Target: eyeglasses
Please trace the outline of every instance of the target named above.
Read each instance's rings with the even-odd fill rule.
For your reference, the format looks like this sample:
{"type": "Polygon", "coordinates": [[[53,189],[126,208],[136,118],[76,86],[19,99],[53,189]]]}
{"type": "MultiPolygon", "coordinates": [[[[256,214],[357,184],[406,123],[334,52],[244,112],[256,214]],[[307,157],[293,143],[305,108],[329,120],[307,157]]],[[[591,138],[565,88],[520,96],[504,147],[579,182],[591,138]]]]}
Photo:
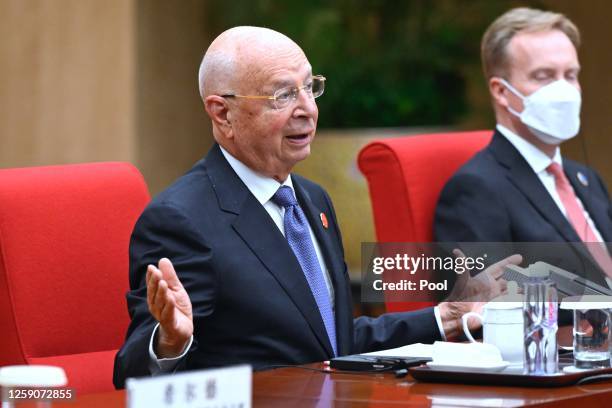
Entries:
{"type": "Polygon", "coordinates": [[[283,109],[290,105],[291,102],[297,100],[300,91],[303,90],[312,98],[317,98],[322,95],[324,91],[326,78],[321,75],[314,75],[309,82],[300,87],[290,86],[279,89],[271,96],[265,95],[247,95],[229,94],[219,95],[225,98],[231,97],[235,98],[260,99],[272,100],[274,107],[278,110],[283,109]]]}

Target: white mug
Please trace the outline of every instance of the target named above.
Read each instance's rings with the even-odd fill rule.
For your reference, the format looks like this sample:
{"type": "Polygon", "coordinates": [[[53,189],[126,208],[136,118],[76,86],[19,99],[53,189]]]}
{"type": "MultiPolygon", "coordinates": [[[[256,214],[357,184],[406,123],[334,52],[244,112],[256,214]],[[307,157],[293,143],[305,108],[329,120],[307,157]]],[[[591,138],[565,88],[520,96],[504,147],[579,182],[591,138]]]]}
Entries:
{"type": "Polygon", "coordinates": [[[522,308],[522,303],[518,302],[489,302],[484,307],[484,311],[483,315],[473,312],[466,313],[462,317],[463,330],[467,338],[472,342],[476,342],[469,330],[468,325],[468,318],[473,317],[479,319],[483,327],[483,342],[489,344],[495,345],[499,349],[504,360],[514,364],[522,364],[523,360],[523,337],[524,328],[522,308]]]}

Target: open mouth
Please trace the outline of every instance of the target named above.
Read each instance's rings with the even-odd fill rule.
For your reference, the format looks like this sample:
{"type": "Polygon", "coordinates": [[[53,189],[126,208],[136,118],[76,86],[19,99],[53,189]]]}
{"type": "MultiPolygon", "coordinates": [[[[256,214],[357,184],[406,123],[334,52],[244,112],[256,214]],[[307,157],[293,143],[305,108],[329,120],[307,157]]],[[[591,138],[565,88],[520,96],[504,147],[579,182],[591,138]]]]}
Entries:
{"type": "Polygon", "coordinates": [[[287,136],[288,139],[296,141],[301,141],[307,138],[308,138],[308,134],[304,133],[304,134],[291,135],[287,136]]]}

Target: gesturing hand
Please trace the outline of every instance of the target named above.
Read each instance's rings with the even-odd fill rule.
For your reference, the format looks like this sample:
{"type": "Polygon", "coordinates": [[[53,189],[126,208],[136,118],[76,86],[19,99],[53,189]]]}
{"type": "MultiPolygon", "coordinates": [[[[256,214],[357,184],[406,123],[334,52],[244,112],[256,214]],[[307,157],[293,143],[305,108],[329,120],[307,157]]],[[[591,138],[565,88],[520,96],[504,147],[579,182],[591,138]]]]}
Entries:
{"type": "MultiPolygon", "coordinates": [[[[505,292],[508,283],[502,277],[506,266],[511,264],[516,265],[522,263],[522,255],[515,254],[501,260],[491,265],[476,276],[472,277],[469,270],[459,275],[457,280],[447,300],[450,301],[477,301],[485,303],[505,292]]],[[[459,258],[466,258],[461,250],[455,249],[452,253],[459,258]]]]}
{"type": "Polygon", "coordinates": [[[191,301],[179,279],[170,260],[162,257],[157,267],[153,265],[148,266],[146,275],[147,291],[147,302],[149,310],[153,316],[160,324],[155,345],[155,353],[160,358],[176,357],[181,354],[193,333],[193,318],[191,301]]]}
{"type": "MultiPolygon", "coordinates": [[[[510,264],[516,265],[522,263],[522,256],[516,254],[508,257],[488,267],[482,272],[474,277],[470,277],[470,271],[465,272],[459,276],[453,289],[445,302],[440,303],[440,313],[444,331],[448,339],[455,338],[459,336],[461,332],[461,317],[468,312],[474,312],[481,313],[484,305],[492,299],[500,295],[506,291],[507,283],[502,277],[505,267],[510,264]]],[[[472,318],[468,320],[469,329],[475,329],[481,324],[472,318]]],[[[465,257],[465,255],[457,249],[452,252],[459,257],[465,257]]]]}

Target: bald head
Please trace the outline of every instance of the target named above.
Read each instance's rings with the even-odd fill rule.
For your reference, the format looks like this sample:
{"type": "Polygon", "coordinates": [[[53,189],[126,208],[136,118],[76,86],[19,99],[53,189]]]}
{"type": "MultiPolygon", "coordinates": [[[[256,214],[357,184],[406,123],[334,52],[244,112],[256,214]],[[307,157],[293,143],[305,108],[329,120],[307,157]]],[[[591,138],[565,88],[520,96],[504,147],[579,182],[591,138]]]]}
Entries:
{"type": "Polygon", "coordinates": [[[239,26],[227,30],[220,34],[211,44],[205,54],[199,69],[199,88],[202,99],[209,95],[235,92],[243,83],[255,80],[258,72],[265,68],[265,59],[273,56],[296,55],[305,57],[300,47],[292,40],[283,34],[266,28],[247,26],[239,26]]]}
{"type": "Polygon", "coordinates": [[[228,153],[254,171],[282,182],[286,179],[294,165],[310,155],[310,145],[315,135],[318,111],[312,90],[313,77],[310,63],[298,45],[286,36],[269,29],[254,27],[236,27],[224,32],[213,41],[203,59],[199,74],[200,91],[206,112],[211,120],[213,137],[228,153]],[[273,95],[285,88],[291,100],[280,108],[273,95]]]}

